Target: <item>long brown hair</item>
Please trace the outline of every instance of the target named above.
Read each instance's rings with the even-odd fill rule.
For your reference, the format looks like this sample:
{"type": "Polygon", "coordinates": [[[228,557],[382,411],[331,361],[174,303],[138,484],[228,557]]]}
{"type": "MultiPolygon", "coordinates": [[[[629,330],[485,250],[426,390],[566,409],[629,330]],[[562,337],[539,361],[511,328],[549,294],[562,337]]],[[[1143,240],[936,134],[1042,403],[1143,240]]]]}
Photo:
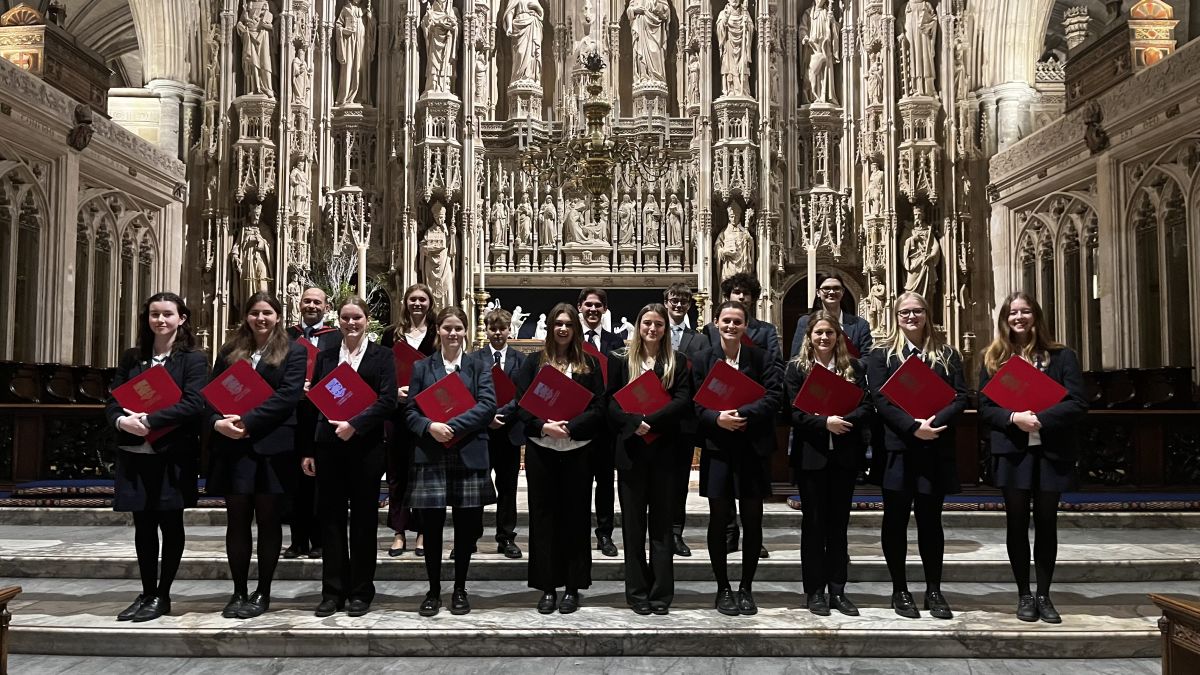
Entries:
{"type": "Polygon", "coordinates": [[[284,325],[281,305],[274,296],[266,292],[257,292],[249,297],[243,306],[246,310],[246,316],[234,336],[222,346],[221,351],[229,365],[241,359],[249,359],[258,349],[251,326],[247,317],[252,308],[261,301],[267,303],[277,314],[278,320],[264,345],[261,359],[271,366],[279,366],[286,358],[290,345],[284,325]]]}
{"type": "Polygon", "coordinates": [[[404,292],[402,296],[399,309],[396,314],[396,321],[390,326],[396,334],[406,333],[413,327],[413,320],[409,313],[407,305],[407,300],[412,293],[418,291],[423,292],[430,301],[429,309],[426,315],[426,327],[431,324],[430,318],[436,315],[438,311],[434,301],[434,296],[430,287],[423,283],[417,282],[408,287],[404,292]]]}
{"type": "MultiPolygon", "coordinates": [[[[452,305],[444,308],[439,312],[429,326],[435,333],[435,339],[434,343],[437,350],[441,351],[440,330],[441,324],[448,318],[452,316],[457,318],[462,322],[464,329],[470,324],[466,312],[457,306],[452,305]]],[[[462,345],[463,352],[465,353],[467,348],[466,339],[464,335],[464,341],[462,345]]]]}
{"type": "Polygon", "coordinates": [[[1032,362],[1037,354],[1041,354],[1048,361],[1050,351],[1062,349],[1063,345],[1054,341],[1046,324],[1042,308],[1032,296],[1022,291],[1016,291],[1007,296],[999,309],[996,320],[997,331],[994,339],[985,351],[984,364],[990,374],[994,374],[1012,355],[1018,355],[1032,362]],[[1012,303],[1017,300],[1023,300],[1030,306],[1033,316],[1033,323],[1029,330],[1030,338],[1024,345],[1018,347],[1012,337],[1012,331],[1007,322],[1012,303]]]}
{"type": "Polygon", "coordinates": [[[647,355],[644,344],[640,335],[640,323],[645,314],[653,312],[657,314],[664,320],[664,328],[663,335],[660,340],[658,359],[663,365],[663,376],[661,380],[664,387],[670,389],[675,375],[675,362],[669,329],[670,319],[665,306],[660,303],[651,303],[644,306],[637,315],[625,356],[627,362],[629,383],[644,373],[643,365],[647,355]]]}
{"type": "MultiPolygon", "coordinates": [[[[923,353],[929,366],[940,364],[948,372],[950,357],[956,350],[944,342],[935,329],[930,305],[921,294],[909,291],[898,296],[893,304],[893,315],[898,316],[899,307],[907,300],[914,299],[923,307],[925,317],[924,334],[920,342],[914,343],[923,353]]],[[[883,349],[889,358],[894,355],[902,360],[907,339],[898,321],[894,321],[888,336],[874,349],[883,349]]]]}
{"type": "Polygon", "coordinates": [[[557,303],[547,315],[547,335],[539,359],[539,365],[544,365],[555,362],[556,352],[554,338],[552,334],[553,325],[560,314],[567,314],[572,326],[572,339],[567,348],[567,362],[575,373],[587,373],[591,371],[583,349],[582,332],[579,313],[575,307],[567,303],[557,303]]]}
{"type": "Polygon", "coordinates": [[[813,367],[816,356],[816,350],[812,340],[812,334],[817,324],[825,321],[833,327],[835,334],[833,349],[835,372],[848,381],[855,382],[854,374],[849,353],[846,344],[845,334],[840,323],[829,311],[821,309],[810,314],[802,346],[795,357],[790,360],[804,373],[809,373],[813,367]]]}

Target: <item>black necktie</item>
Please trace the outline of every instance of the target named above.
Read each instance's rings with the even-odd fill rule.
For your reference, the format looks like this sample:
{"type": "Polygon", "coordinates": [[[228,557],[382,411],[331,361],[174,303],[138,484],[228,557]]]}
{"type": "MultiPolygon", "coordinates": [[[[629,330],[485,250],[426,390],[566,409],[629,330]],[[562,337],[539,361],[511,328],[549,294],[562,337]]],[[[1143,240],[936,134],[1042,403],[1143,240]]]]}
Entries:
{"type": "Polygon", "coordinates": [[[306,325],[304,328],[304,335],[306,339],[311,339],[315,331],[315,327],[306,325]]]}
{"type": "Polygon", "coordinates": [[[917,352],[912,346],[905,346],[903,353],[905,359],[909,358],[913,354],[917,352]]]}
{"type": "Polygon", "coordinates": [[[502,352],[498,351],[493,352],[494,360],[496,366],[500,366],[502,359],[502,352]]]}
{"type": "Polygon", "coordinates": [[[590,329],[587,333],[587,341],[595,346],[596,331],[590,329]]]}

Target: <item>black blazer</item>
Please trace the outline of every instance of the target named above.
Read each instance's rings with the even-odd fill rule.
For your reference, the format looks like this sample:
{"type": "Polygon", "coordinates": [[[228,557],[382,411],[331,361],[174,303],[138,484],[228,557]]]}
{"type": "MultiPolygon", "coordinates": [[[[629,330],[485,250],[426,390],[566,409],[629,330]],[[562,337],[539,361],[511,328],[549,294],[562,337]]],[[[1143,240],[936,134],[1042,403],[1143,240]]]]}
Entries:
{"type": "MultiPolygon", "coordinates": [[[[604,431],[605,387],[598,359],[586,353],[584,357],[589,366],[589,373],[573,373],[571,378],[594,394],[585,411],[567,423],[567,429],[571,438],[575,440],[594,440],[604,431]]],[[[526,358],[516,373],[514,380],[516,391],[515,399],[519,401],[531,384],[542,367],[540,362],[541,358],[540,353],[526,358]]],[[[538,439],[542,437],[542,427],[547,421],[536,417],[525,409],[517,407],[517,415],[523,426],[526,439],[538,439]]]]}
{"type": "MultiPolygon", "coordinates": [[[[675,349],[676,353],[681,354],[686,358],[689,371],[689,385],[695,357],[709,348],[709,342],[706,335],[692,328],[685,328],[682,334],[679,346],[675,349]]],[[[689,405],[680,422],[680,429],[683,434],[692,438],[697,432],[697,423],[694,411],[694,406],[689,405]]],[[[695,443],[693,438],[684,439],[684,443],[695,443]]],[[[667,326],[668,338],[672,327],[667,326]]]]}
{"type": "MultiPolygon", "coordinates": [[[[608,330],[601,329],[599,336],[600,345],[599,349],[602,354],[607,356],[614,350],[625,347],[625,340],[608,330]]],[[[581,334],[585,342],[587,342],[586,334],[589,329],[585,324],[581,328],[581,334]]]]}
{"type": "MultiPolygon", "coordinates": [[[[761,384],[767,391],[762,399],[738,409],[739,415],[749,419],[744,431],[738,432],[728,431],[719,427],[717,423],[719,413],[694,402],[694,408],[699,424],[699,432],[707,438],[707,448],[731,452],[737,452],[749,445],[759,457],[768,457],[776,448],[774,419],[777,412],[780,408],[783,394],[782,372],[778,365],[766,351],[757,347],[742,344],[738,371],[761,384]]],[[[698,391],[714,365],[725,358],[723,350],[719,347],[699,354],[693,362],[693,390],[698,391]]]]}
{"type": "MultiPolygon", "coordinates": [[[[259,406],[242,416],[242,422],[248,434],[242,439],[234,440],[215,432],[212,436],[213,447],[232,450],[239,444],[249,444],[249,448],[261,455],[273,455],[291,451],[295,448],[295,431],[297,423],[296,408],[304,393],[304,384],[307,367],[307,352],[301,345],[291,342],[285,359],[276,367],[261,359],[255,370],[275,392],[259,406]]],[[[223,350],[218,355],[210,380],[214,380],[233,364],[227,361],[227,353],[223,350]]],[[[207,411],[209,416],[208,424],[211,429],[223,416],[210,407],[207,411]]]]}
{"type": "MultiPolygon", "coordinates": [[[[381,442],[383,438],[383,424],[396,407],[396,385],[394,360],[390,350],[372,342],[368,344],[359,366],[357,373],[377,395],[377,400],[363,412],[348,421],[356,431],[349,443],[359,442],[366,444],[381,442]]],[[[313,382],[318,382],[338,366],[340,357],[340,347],[324,350],[318,354],[314,367],[313,382]]],[[[316,443],[341,443],[328,420],[319,410],[314,437],[316,443]]]]}
{"type": "MultiPolygon", "coordinates": [[[[858,469],[865,457],[864,433],[867,429],[874,411],[869,396],[866,391],[866,367],[858,360],[852,358],[851,363],[857,387],[863,390],[863,395],[857,407],[842,418],[854,426],[851,430],[841,435],[832,435],[826,428],[827,416],[812,415],[791,406],[807,377],[794,360],[788,362],[785,372],[785,396],[784,403],[788,408],[793,429],[790,462],[793,468],[801,470],[822,470],[832,462],[835,466],[845,469],[858,469]],[[832,451],[829,442],[831,435],[833,439],[832,451]]],[[[813,364],[814,369],[823,366],[813,364]]]]}
{"type": "MultiPolygon", "coordinates": [[[[417,351],[427,356],[431,355],[436,351],[435,342],[437,330],[433,325],[432,316],[427,321],[427,329],[423,340],[417,348],[417,351]]],[[[398,340],[395,327],[389,327],[383,333],[380,340],[380,344],[384,347],[390,350],[398,340]]],[[[399,340],[404,340],[403,334],[399,334],[399,340]]]]}
{"type": "Polygon", "coordinates": [[[487,428],[496,411],[496,402],[490,367],[484,365],[482,360],[465,353],[462,358],[460,370],[454,375],[460,378],[477,403],[472,408],[446,423],[455,431],[456,443],[448,449],[430,435],[428,429],[432,422],[421,410],[415,402],[416,395],[437,383],[442,377],[446,377],[445,363],[440,352],[414,364],[405,412],[406,426],[416,438],[414,461],[419,464],[431,464],[439,462],[446,451],[459,452],[466,468],[484,470],[489,469],[488,440],[487,428]]]}
{"type": "MultiPolygon", "coordinates": [[[[671,397],[670,403],[657,412],[649,415],[631,414],[623,410],[613,396],[630,382],[626,350],[617,350],[609,356],[608,420],[616,435],[615,461],[618,468],[632,469],[636,458],[676,445],[683,419],[690,416],[692,389],[691,376],[686,357],[676,352],[672,354],[674,361],[674,372],[672,384],[667,390],[671,397]],[[644,438],[634,434],[642,421],[646,422],[657,436],[652,443],[645,442],[644,438]]],[[[660,360],[655,365],[654,372],[661,379],[665,370],[660,360]]]]}
{"type": "MultiPolygon", "coordinates": [[[[1051,351],[1043,372],[1067,389],[1067,395],[1062,401],[1036,415],[1043,426],[1040,432],[1043,453],[1049,460],[1072,461],[1077,458],[1079,449],[1078,425],[1087,413],[1081,370],[1076,354],[1069,348],[1051,351]]],[[[990,451],[992,455],[1016,454],[1029,451],[1029,435],[1009,421],[1014,411],[1000,407],[982,392],[993,375],[981,366],[979,404],[979,415],[990,428],[990,451]]]]}
{"type": "MultiPolygon", "coordinates": [[[[843,312],[841,316],[842,328],[847,340],[859,351],[860,357],[864,359],[873,346],[873,337],[871,333],[871,328],[867,321],[859,316],[843,312]]],[[[789,355],[793,358],[799,351],[803,343],[811,313],[800,316],[798,320],[789,355]]]]}
{"type": "MultiPolygon", "coordinates": [[[[770,359],[782,369],[782,356],[780,344],[780,339],[777,328],[771,323],[761,321],[751,317],[747,323],[746,334],[757,347],[767,352],[770,359]]],[[[714,322],[704,325],[703,332],[708,339],[708,349],[721,350],[721,340],[719,331],[714,322]]]]}
{"type": "MultiPolygon", "coordinates": [[[[935,441],[922,441],[914,435],[920,424],[912,417],[881,394],[879,390],[888,379],[903,363],[899,355],[889,355],[888,347],[880,346],[872,350],[867,357],[867,381],[875,408],[884,423],[885,431],[885,447],[889,452],[916,451],[936,451],[939,456],[952,459],[955,453],[953,428],[945,430],[935,441]]],[[[935,372],[955,390],[955,396],[949,404],[935,415],[931,425],[935,427],[953,424],[959,414],[963,412],[967,404],[966,387],[962,371],[962,363],[960,354],[949,347],[942,347],[948,351],[949,372],[939,364],[933,367],[935,372]]]]}
{"type": "MultiPolygon", "coordinates": [[[[173,430],[151,443],[152,448],[159,453],[186,451],[197,451],[201,419],[206,403],[201,392],[207,381],[207,359],[204,353],[199,351],[172,353],[162,364],[181,391],[180,401],[174,405],[148,415],[146,422],[152,430],[175,425],[173,430]]],[[[139,375],[151,366],[151,361],[142,359],[138,348],[131,348],[122,354],[111,385],[114,389],[139,375]]],[[[117,419],[125,415],[123,407],[110,395],[106,405],[106,415],[110,424],[115,428],[117,419]]],[[[141,446],[146,439],[117,429],[117,442],[118,446],[141,446]]]]}
{"type": "MultiPolygon", "coordinates": [[[[318,339],[317,346],[319,352],[341,344],[342,334],[338,327],[322,326],[315,331],[315,335],[318,339]]],[[[295,341],[303,337],[303,326],[298,325],[287,328],[287,333],[290,340],[295,341]]]]}
{"type": "MultiPolygon", "coordinates": [[[[489,429],[490,433],[507,434],[509,442],[515,446],[521,446],[525,441],[523,426],[517,414],[517,402],[518,398],[514,396],[513,400],[503,406],[498,407],[494,415],[502,415],[505,423],[498,429],[489,429]]],[[[506,350],[503,370],[506,375],[515,382],[516,373],[527,358],[525,354],[509,344],[506,350]]],[[[496,365],[489,345],[468,355],[481,361],[489,371],[496,365]]]]}

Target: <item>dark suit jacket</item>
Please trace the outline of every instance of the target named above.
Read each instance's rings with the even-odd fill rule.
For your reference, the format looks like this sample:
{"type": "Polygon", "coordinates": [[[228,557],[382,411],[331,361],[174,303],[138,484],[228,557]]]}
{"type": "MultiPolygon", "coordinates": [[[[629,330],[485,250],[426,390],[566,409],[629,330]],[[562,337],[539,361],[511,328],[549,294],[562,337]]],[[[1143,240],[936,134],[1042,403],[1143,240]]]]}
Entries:
{"type": "MultiPolygon", "coordinates": [[[[672,447],[677,441],[683,419],[689,416],[692,391],[691,375],[686,358],[677,352],[672,354],[674,361],[674,371],[672,385],[666,389],[672,399],[663,409],[649,415],[631,414],[622,409],[613,396],[630,382],[626,350],[617,350],[609,356],[608,420],[616,435],[616,466],[621,469],[632,469],[637,458],[672,447]],[[657,436],[653,443],[646,443],[644,438],[634,434],[642,421],[646,422],[657,436]]],[[[662,362],[657,362],[653,371],[661,380],[664,370],[662,362]]]]}
{"type": "MultiPolygon", "coordinates": [[[[437,332],[436,328],[432,325],[432,316],[428,321],[428,327],[425,335],[421,343],[416,350],[427,356],[431,355],[436,351],[435,342],[437,332]]],[[[381,337],[380,342],[381,346],[391,349],[397,340],[396,330],[390,326],[384,332],[381,337]]],[[[399,337],[400,341],[404,339],[402,333],[399,337]]]]}
{"type": "MultiPolygon", "coordinates": [[[[720,411],[709,409],[697,403],[693,406],[699,422],[699,431],[706,437],[707,447],[728,452],[738,452],[748,446],[761,457],[769,456],[776,448],[774,420],[783,396],[782,368],[765,351],[755,346],[742,345],[738,370],[764,387],[767,392],[762,399],[738,409],[738,414],[749,419],[744,431],[739,432],[727,431],[718,426],[717,421],[720,411]]],[[[714,365],[725,358],[723,350],[719,346],[699,354],[693,362],[693,390],[698,391],[714,365]]]]}
{"type": "MultiPolygon", "coordinates": [[[[885,448],[890,452],[915,451],[936,452],[939,456],[953,459],[955,452],[953,427],[944,431],[936,441],[922,441],[914,435],[920,424],[912,417],[881,394],[879,390],[888,379],[902,364],[900,356],[890,355],[885,347],[876,347],[867,356],[867,379],[873,402],[885,428],[885,448]]],[[[963,378],[961,356],[949,347],[943,347],[949,351],[949,372],[940,365],[934,366],[934,371],[955,390],[955,396],[951,403],[936,414],[930,426],[952,425],[958,416],[967,407],[966,386],[963,378]]]]}
{"type": "MultiPolygon", "coordinates": [[[[367,446],[383,441],[383,423],[394,412],[396,405],[396,386],[394,361],[391,350],[370,342],[356,372],[377,395],[377,400],[363,412],[348,421],[355,430],[355,434],[348,442],[367,446]]],[[[313,382],[319,382],[339,365],[340,347],[325,350],[318,354],[314,367],[313,382]]],[[[337,437],[332,426],[324,415],[318,412],[314,439],[318,443],[343,443],[337,437]]]]}
{"type": "MultiPolygon", "coordinates": [[[[207,380],[207,359],[204,353],[199,351],[172,353],[162,365],[181,391],[180,401],[174,405],[148,415],[146,422],[152,430],[172,426],[176,428],[150,444],[157,453],[164,453],[185,451],[194,452],[198,450],[200,425],[205,405],[204,397],[200,392],[207,380]]],[[[115,388],[136,377],[152,366],[149,360],[142,360],[138,348],[131,348],[122,354],[110,388],[115,388]]],[[[106,406],[106,415],[110,424],[115,428],[117,419],[125,415],[124,409],[110,394],[106,406]]],[[[122,446],[141,446],[145,439],[117,429],[117,445],[122,446]]]]}
{"type": "Polygon", "coordinates": [[[865,456],[865,446],[864,435],[874,411],[869,396],[866,391],[866,367],[858,360],[852,359],[851,363],[855,377],[855,384],[864,391],[859,406],[842,418],[854,426],[846,434],[834,435],[826,428],[827,416],[812,415],[791,406],[807,377],[795,361],[788,361],[785,373],[785,404],[789,411],[793,430],[790,460],[793,468],[803,470],[821,470],[832,462],[837,467],[851,470],[859,468],[865,456]],[[833,439],[833,450],[828,446],[831,435],[833,439]]]}
{"type": "MultiPolygon", "coordinates": [[[[709,348],[709,342],[705,334],[691,328],[685,328],[681,337],[676,353],[681,354],[686,358],[689,372],[688,376],[690,380],[695,357],[709,348]]],[[[697,432],[697,424],[693,406],[689,406],[680,421],[680,430],[687,438],[681,439],[685,445],[694,445],[694,437],[697,432]]],[[[667,326],[668,339],[669,339],[671,326],[667,326]]]]}
{"type": "MultiPolygon", "coordinates": [[[[870,327],[866,320],[856,315],[842,313],[842,328],[849,342],[859,351],[860,359],[864,359],[873,346],[873,340],[870,327]]],[[[804,314],[798,320],[790,351],[790,357],[795,357],[802,345],[811,314],[804,314]]]]}
{"type": "MultiPolygon", "coordinates": [[[[594,440],[605,430],[604,418],[605,404],[605,387],[598,359],[589,354],[585,354],[585,359],[589,365],[589,373],[573,373],[572,379],[590,391],[593,396],[584,412],[568,422],[567,429],[571,438],[575,440],[594,440]]],[[[540,353],[525,359],[514,377],[516,388],[515,399],[519,401],[531,384],[542,367],[540,353]]],[[[535,417],[525,409],[518,407],[517,414],[524,427],[526,439],[538,439],[542,437],[542,428],[546,421],[535,417]]]]}
{"type": "Polygon", "coordinates": [[[451,448],[447,448],[431,436],[428,430],[432,422],[414,401],[417,394],[435,385],[441,378],[450,376],[445,371],[445,363],[441,353],[436,353],[414,365],[405,412],[407,428],[417,439],[413,460],[420,465],[440,462],[443,452],[460,452],[465,467],[486,471],[489,467],[487,427],[496,411],[496,402],[490,366],[485,366],[481,360],[464,353],[459,371],[453,375],[459,377],[477,403],[471,409],[446,422],[455,431],[455,442],[451,448]]]}
{"type": "MultiPolygon", "coordinates": [[[[275,392],[259,406],[242,416],[242,422],[248,434],[243,439],[235,440],[216,432],[211,436],[214,449],[229,450],[235,449],[238,444],[247,444],[248,448],[260,455],[273,455],[292,451],[295,447],[295,434],[297,423],[296,408],[304,393],[303,387],[307,368],[307,351],[301,346],[292,342],[284,360],[276,367],[261,359],[255,370],[275,392]]],[[[232,365],[227,359],[227,354],[223,350],[218,356],[209,382],[214,380],[232,365]]],[[[224,416],[208,407],[208,423],[210,428],[224,416]]]]}
{"type": "MultiPolygon", "coordinates": [[[[773,324],[761,321],[751,317],[747,325],[746,334],[755,345],[766,352],[771,361],[775,362],[782,369],[781,343],[777,328],[773,324]]],[[[721,350],[720,335],[714,323],[709,323],[703,327],[703,333],[708,337],[709,349],[721,350]]]]}
{"type": "MultiPolygon", "coordinates": [[[[317,347],[319,352],[334,346],[340,346],[342,338],[342,333],[337,327],[323,326],[316,330],[315,334],[318,338],[317,347]]],[[[303,329],[302,325],[298,325],[287,328],[287,332],[289,339],[294,341],[303,337],[303,329]]]]}
{"type": "MultiPolygon", "coordinates": [[[[603,355],[607,356],[614,350],[619,349],[625,346],[625,341],[621,337],[610,331],[602,329],[599,335],[600,341],[600,345],[599,349],[603,355]]],[[[586,325],[581,328],[584,341],[587,341],[586,333],[589,330],[586,325]]]]}
{"type": "MultiPolygon", "coordinates": [[[[1043,453],[1049,460],[1072,461],[1077,458],[1079,449],[1078,426],[1087,412],[1081,370],[1076,354],[1068,347],[1050,353],[1044,373],[1067,389],[1067,395],[1062,401],[1036,415],[1043,426],[1040,432],[1043,453]]],[[[1000,407],[981,392],[993,375],[983,366],[980,376],[979,414],[990,427],[991,455],[1024,453],[1028,451],[1029,434],[1009,421],[1014,411],[1000,407]]]]}
{"type": "MultiPolygon", "coordinates": [[[[515,446],[521,446],[525,441],[524,430],[517,414],[517,396],[513,400],[504,406],[498,406],[495,414],[503,416],[504,424],[498,429],[488,429],[493,434],[506,434],[510,443],[515,446]]],[[[524,353],[509,345],[506,350],[503,370],[506,375],[515,382],[516,373],[527,358],[524,353]]],[[[495,365],[490,346],[485,347],[472,353],[468,356],[478,359],[490,370],[495,365]]]]}

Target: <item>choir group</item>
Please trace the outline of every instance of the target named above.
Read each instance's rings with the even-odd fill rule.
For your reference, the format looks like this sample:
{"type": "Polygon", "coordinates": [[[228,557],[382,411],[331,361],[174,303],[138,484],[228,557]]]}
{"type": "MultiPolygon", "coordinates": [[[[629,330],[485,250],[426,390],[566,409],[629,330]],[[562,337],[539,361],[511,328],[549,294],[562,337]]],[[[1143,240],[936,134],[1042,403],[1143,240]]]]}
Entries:
{"type": "MultiPolygon", "coordinates": [[[[777,328],[752,316],[761,289],[756,278],[741,273],[723,281],[713,323],[696,330],[687,325],[693,292],[679,283],[639,310],[627,341],[601,327],[608,302],[604,289],[584,288],[575,304],[559,303],[548,311],[545,345],[527,354],[509,345],[511,314],[499,308],[485,315],[487,346],[469,352],[468,317],[459,307],[435,308],[430,289],[418,283],[406,290],[395,322],[377,343],[367,339],[368,306],[357,296],[340,302],[336,328],[325,326],[326,295],[315,287],[302,294],[300,325],[284,329],[279,302],[266,292],[249,297],[241,327],[218,351],[211,374],[189,327],[190,312],[178,294],[157,293],[141,309],[137,346],[122,355],[107,413],[119,436],[114,509],[132,512],[142,592],[117,620],[149,621],[171,612],[170,591],[184,548],[183,509],[196,504],[198,475],[206,475],[206,493],[224,497],[228,520],[225,545],[234,588],[222,616],[247,619],[269,610],[272,580],[280,556],[322,559],[322,591],[315,615],[364,615],[374,601],[380,480],[386,472],[391,558],[408,553],[407,533],[416,532],[415,555],[423,556],[430,586],[418,614],[432,617],[441,611],[441,564],[447,509],[453,509],[451,614],[469,613],[469,563],[484,532],[484,506],[495,503],[495,552],[517,559],[517,478],[523,454],[528,490],[528,585],[541,592],[539,613],[574,613],[591,581],[593,512],[595,548],[613,557],[614,499],[620,499],[626,602],[638,614],[667,614],[674,598],[673,558],[692,555],[681,535],[694,450],[700,448],[700,494],[710,506],[707,546],[716,583],[715,610],[729,616],[756,614],[753,583],[763,548],[763,503],[770,494],[769,460],[777,448],[777,421],[790,425],[789,459],[801,499],[802,583],[810,613],[859,615],[847,592],[849,514],[856,483],[864,471],[883,488],[882,548],[893,585],[891,607],[903,618],[921,616],[905,577],[909,515],[914,513],[925,586],[922,606],[936,619],[953,617],[941,584],[944,541],[941,519],[944,496],[959,491],[953,434],[968,400],[961,356],[936,332],[927,300],[912,292],[896,298],[894,328],[882,343],[873,343],[868,323],[849,312],[841,277],[822,275],[812,311],[799,320],[789,359],[784,360],[777,328]],[[152,394],[151,376],[170,378],[179,396],[142,410],[121,405],[116,394],[127,383],[152,394]],[[265,382],[261,395],[232,415],[215,395],[254,396],[236,378],[251,370],[265,382]],[[353,415],[333,414],[314,391],[361,399],[353,415]],[[913,404],[891,389],[915,382],[930,382],[913,404]],[[742,556],[736,592],[726,562],[740,546],[742,556]],[[255,524],[258,579],[252,593],[248,583],[255,524]],[[199,467],[201,432],[209,432],[209,466],[199,467]],[[291,544],[283,550],[284,517],[291,523],[291,544]],[[405,350],[420,352],[415,362],[397,358],[405,350]],[[454,409],[441,415],[432,400],[454,409]]],[[[1008,511],[1007,548],[1018,591],[1017,616],[1026,621],[1062,621],[1049,596],[1055,558],[1058,495],[1071,488],[1079,422],[1086,409],[1076,355],[1051,339],[1037,301],[1017,291],[999,307],[996,336],[983,357],[978,411],[991,432],[992,470],[1008,511]],[[1033,514],[1036,590],[1031,592],[1028,529],[1033,514]]]]}

